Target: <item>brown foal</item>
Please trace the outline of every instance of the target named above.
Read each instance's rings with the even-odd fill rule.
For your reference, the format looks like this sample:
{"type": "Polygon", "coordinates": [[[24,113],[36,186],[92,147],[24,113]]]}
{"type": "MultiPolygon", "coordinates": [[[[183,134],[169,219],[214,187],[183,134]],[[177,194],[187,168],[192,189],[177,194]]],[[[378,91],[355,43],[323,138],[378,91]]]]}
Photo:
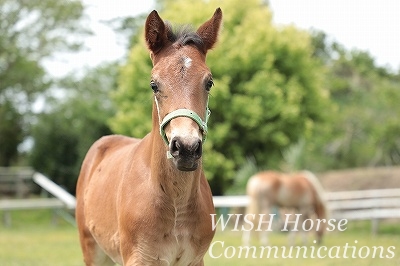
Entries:
{"type": "Polygon", "coordinates": [[[154,10],[147,18],[145,26],[145,38],[153,64],[150,86],[154,93],[152,113],[152,131],[142,139],[138,139],[116,135],[104,137],[94,143],[84,159],[77,185],[77,204],[76,215],[85,265],[113,265],[117,263],[123,265],[203,265],[203,258],[214,235],[211,224],[210,214],[214,213],[211,191],[202,168],[202,146],[207,134],[208,106],[209,92],[213,84],[211,73],[205,62],[207,51],[213,47],[216,42],[222,19],[222,10],[218,8],[211,19],[207,21],[195,31],[188,31],[186,26],[179,32],[174,32],[169,24],[164,22],[154,10]]]}

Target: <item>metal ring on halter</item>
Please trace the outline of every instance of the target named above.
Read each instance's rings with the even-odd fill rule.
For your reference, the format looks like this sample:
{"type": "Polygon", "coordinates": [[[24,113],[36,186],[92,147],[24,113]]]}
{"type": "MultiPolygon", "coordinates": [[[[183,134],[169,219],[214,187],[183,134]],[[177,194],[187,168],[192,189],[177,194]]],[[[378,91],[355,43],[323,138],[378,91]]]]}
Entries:
{"type": "Polygon", "coordinates": [[[160,125],[160,133],[164,141],[169,146],[169,142],[164,129],[167,123],[168,123],[173,119],[179,117],[186,117],[190,118],[198,124],[202,132],[203,138],[203,142],[205,142],[207,133],[207,123],[211,112],[210,111],[207,106],[207,108],[206,121],[203,121],[199,115],[195,112],[191,110],[187,109],[179,109],[172,112],[165,116],[163,120],[160,125]]]}

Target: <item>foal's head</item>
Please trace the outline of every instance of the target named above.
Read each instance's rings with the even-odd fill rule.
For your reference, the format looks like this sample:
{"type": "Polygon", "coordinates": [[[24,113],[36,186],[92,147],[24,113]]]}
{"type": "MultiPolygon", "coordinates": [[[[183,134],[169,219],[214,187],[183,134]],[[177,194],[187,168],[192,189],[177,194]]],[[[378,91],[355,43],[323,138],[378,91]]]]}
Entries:
{"type": "Polygon", "coordinates": [[[199,160],[202,154],[202,146],[207,133],[207,121],[209,113],[208,106],[208,96],[213,84],[212,75],[205,62],[207,51],[212,48],[216,41],[222,18],[222,10],[218,8],[211,19],[206,22],[195,31],[191,31],[186,27],[174,32],[168,23],[164,23],[156,11],[151,12],[147,18],[145,28],[145,37],[153,64],[150,86],[154,93],[153,121],[157,121],[160,129],[160,133],[168,147],[168,154],[179,171],[192,171],[197,169],[199,160]]]}

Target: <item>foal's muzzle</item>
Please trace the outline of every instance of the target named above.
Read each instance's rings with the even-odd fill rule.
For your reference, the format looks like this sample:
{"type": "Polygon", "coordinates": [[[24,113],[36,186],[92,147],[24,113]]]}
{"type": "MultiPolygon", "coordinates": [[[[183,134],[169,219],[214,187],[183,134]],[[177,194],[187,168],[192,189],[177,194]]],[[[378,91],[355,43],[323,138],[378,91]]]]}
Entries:
{"type": "Polygon", "coordinates": [[[202,141],[198,139],[186,140],[188,139],[183,139],[179,137],[174,137],[171,141],[169,148],[169,152],[177,168],[182,171],[192,171],[197,169],[198,165],[198,161],[202,154],[202,141]]]}
{"type": "Polygon", "coordinates": [[[172,112],[165,116],[163,120],[160,125],[160,133],[164,141],[169,146],[169,142],[165,132],[165,128],[168,123],[175,118],[180,117],[187,117],[191,119],[197,123],[199,127],[202,132],[203,138],[203,143],[206,139],[207,133],[207,125],[208,119],[211,113],[208,107],[207,106],[206,117],[204,122],[199,115],[195,112],[191,110],[187,109],[179,109],[172,112]]]}
{"type": "Polygon", "coordinates": [[[198,165],[198,161],[202,154],[202,145],[206,139],[207,131],[207,122],[210,112],[207,107],[206,119],[204,122],[199,115],[195,112],[187,109],[179,109],[172,112],[167,115],[163,120],[160,125],[160,133],[162,137],[165,142],[169,147],[169,151],[167,153],[167,158],[172,159],[177,168],[182,171],[193,171],[197,169],[198,165]],[[175,136],[169,141],[166,135],[165,130],[166,125],[172,120],[178,117],[187,117],[193,120],[198,125],[202,135],[202,140],[194,137],[185,137],[175,136]]]}

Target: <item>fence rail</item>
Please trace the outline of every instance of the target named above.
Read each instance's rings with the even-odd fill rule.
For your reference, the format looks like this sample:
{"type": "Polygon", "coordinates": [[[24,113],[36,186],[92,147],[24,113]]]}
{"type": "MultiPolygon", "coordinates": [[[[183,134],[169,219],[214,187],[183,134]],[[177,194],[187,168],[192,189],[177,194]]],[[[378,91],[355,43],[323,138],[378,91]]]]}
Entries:
{"type": "MultiPolygon", "coordinates": [[[[400,219],[400,189],[375,189],[373,190],[343,191],[339,192],[329,192],[325,194],[328,204],[328,208],[331,218],[354,220],[372,220],[372,232],[376,234],[378,227],[379,220],[389,218],[400,219]]],[[[6,199],[0,200],[0,210],[4,215],[9,217],[3,220],[10,221],[9,211],[19,209],[41,209],[43,208],[54,209],[58,211],[75,209],[76,203],[75,197],[49,179],[41,173],[32,172],[31,178],[35,183],[55,197],[53,198],[23,199],[6,199]]],[[[237,196],[213,196],[214,207],[219,208],[246,207],[249,203],[249,197],[245,195],[237,196]]],[[[65,212],[61,215],[73,224],[73,217],[65,212]]],[[[9,171],[5,174],[10,175],[9,171]]]]}
{"type": "Polygon", "coordinates": [[[57,215],[63,218],[68,222],[75,225],[75,221],[74,218],[69,211],[74,210],[76,205],[76,201],[75,197],[42,174],[31,170],[29,175],[29,169],[23,169],[23,171],[4,169],[2,169],[0,176],[2,181],[6,182],[11,185],[13,184],[13,180],[17,191],[19,190],[21,177],[24,180],[31,180],[38,185],[45,191],[52,195],[52,198],[26,198],[22,199],[18,197],[20,193],[17,193],[17,199],[0,199],[0,209],[3,213],[3,223],[7,226],[11,226],[11,215],[10,211],[14,210],[45,209],[53,209],[57,215]]]}
{"type": "MultiPolygon", "coordinates": [[[[373,190],[345,191],[337,192],[329,192],[325,194],[330,215],[331,218],[353,220],[372,220],[372,233],[377,233],[379,221],[383,219],[400,219],[400,189],[375,189],[373,190]]],[[[240,195],[238,196],[214,196],[213,198],[215,207],[218,208],[245,207],[249,204],[249,197],[245,195],[240,195]]]]}
{"type": "Polygon", "coordinates": [[[35,183],[36,183],[55,197],[65,204],[65,206],[69,209],[75,209],[76,204],[76,200],[74,196],[68,193],[66,190],[59,186],[48,178],[42,174],[37,172],[33,174],[33,179],[35,183]]]}
{"type": "Polygon", "coordinates": [[[385,198],[400,197],[400,191],[399,187],[394,189],[382,189],[360,190],[348,191],[330,192],[326,193],[326,198],[328,201],[341,200],[365,199],[370,198],[385,198]]]}
{"type": "Polygon", "coordinates": [[[64,203],[58,199],[56,198],[39,198],[35,199],[10,199],[0,200],[0,210],[7,211],[11,210],[32,209],[57,209],[65,207],[64,203]]]}

